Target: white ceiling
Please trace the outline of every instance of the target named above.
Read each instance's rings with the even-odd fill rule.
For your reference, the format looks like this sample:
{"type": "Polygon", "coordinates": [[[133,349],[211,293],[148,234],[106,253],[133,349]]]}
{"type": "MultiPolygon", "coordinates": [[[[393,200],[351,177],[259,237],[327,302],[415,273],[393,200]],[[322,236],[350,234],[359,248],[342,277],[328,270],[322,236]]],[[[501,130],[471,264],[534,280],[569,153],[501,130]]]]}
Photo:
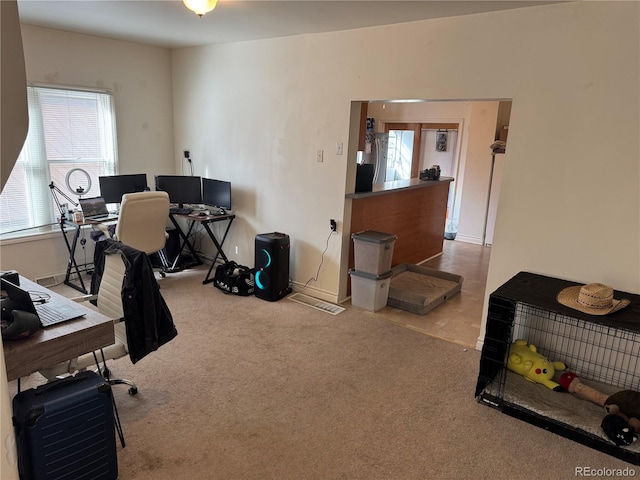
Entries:
{"type": "Polygon", "coordinates": [[[411,1],[394,0],[390,1],[307,0],[269,1],[220,0],[215,10],[200,18],[184,6],[181,0],[17,0],[21,23],[151,45],[174,48],[262,39],[309,33],[328,32],[433,18],[454,16],[525,7],[558,2],[542,0],[508,0],[486,1],[481,0],[411,1]]]}

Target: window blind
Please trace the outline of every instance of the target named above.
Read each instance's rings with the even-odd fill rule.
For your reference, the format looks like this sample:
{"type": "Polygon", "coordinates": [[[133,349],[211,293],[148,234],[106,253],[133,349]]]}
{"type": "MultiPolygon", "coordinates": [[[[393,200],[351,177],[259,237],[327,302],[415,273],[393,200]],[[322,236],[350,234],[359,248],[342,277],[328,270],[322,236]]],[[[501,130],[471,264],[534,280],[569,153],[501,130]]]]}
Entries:
{"type": "MultiPolygon", "coordinates": [[[[113,98],[110,93],[64,89],[53,87],[28,86],[27,92],[30,125],[27,139],[8,181],[0,196],[0,234],[54,223],[59,215],[59,206],[54,200],[50,186],[52,183],[77,203],[78,196],[99,196],[98,176],[116,173],[117,157],[117,144],[113,98]],[[82,191],[82,187],[88,186],[87,174],[91,181],[91,189],[82,191]]],[[[60,203],[69,203],[65,198],[59,197],[60,203]]]]}

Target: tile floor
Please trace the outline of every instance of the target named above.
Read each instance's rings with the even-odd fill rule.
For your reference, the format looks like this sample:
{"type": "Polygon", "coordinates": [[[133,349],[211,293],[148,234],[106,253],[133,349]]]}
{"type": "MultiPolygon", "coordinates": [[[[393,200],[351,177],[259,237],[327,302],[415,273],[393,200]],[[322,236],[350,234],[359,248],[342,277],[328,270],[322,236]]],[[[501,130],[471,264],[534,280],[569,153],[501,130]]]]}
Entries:
{"type": "Polygon", "coordinates": [[[444,240],[444,254],[421,265],[464,276],[461,292],[455,295],[425,315],[419,315],[388,306],[373,314],[423,333],[475,349],[480,330],[488,269],[491,248],[457,241],[444,240]]]}

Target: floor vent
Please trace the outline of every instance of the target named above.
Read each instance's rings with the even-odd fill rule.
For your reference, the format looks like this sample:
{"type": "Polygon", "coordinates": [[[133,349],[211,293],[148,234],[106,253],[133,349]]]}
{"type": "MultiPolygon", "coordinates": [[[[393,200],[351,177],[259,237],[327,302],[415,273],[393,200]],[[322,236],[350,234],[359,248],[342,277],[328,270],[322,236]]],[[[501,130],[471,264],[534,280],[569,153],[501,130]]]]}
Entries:
{"type": "Polygon", "coordinates": [[[322,311],[333,315],[337,315],[346,309],[340,306],[327,302],[299,293],[294,293],[293,295],[287,296],[287,298],[298,303],[303,304],[322,311]]]}
{"type": "Polygon", "coordinates": [[[58,279],[56,275],[52,275],[54,276],[47,276],[34,279],[36,283],[47,288],[58,285],[62,281],[58,279]]]}

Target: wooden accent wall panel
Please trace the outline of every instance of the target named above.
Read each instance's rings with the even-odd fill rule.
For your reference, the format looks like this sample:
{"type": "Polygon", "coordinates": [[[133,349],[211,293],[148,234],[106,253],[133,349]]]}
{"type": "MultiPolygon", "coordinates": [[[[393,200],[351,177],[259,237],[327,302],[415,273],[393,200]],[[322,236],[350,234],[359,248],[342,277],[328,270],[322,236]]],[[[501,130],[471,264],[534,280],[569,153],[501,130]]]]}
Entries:
{"type": "MultiPolygon", "coordinates": [[[[392,259],[392,266],[402,263],[416,263],[443,252],[443,247],[448,193],[450,182],[443,182],[442,184],[423,188],[400,190],[353,200],[352,207],[351,234],[366,230],[373,230],[396,235],[398,237],[394,245],[394,251],[392,259]]],[[[354,268],[353,240],[350,243],[349,268],[354,268]]]]}

